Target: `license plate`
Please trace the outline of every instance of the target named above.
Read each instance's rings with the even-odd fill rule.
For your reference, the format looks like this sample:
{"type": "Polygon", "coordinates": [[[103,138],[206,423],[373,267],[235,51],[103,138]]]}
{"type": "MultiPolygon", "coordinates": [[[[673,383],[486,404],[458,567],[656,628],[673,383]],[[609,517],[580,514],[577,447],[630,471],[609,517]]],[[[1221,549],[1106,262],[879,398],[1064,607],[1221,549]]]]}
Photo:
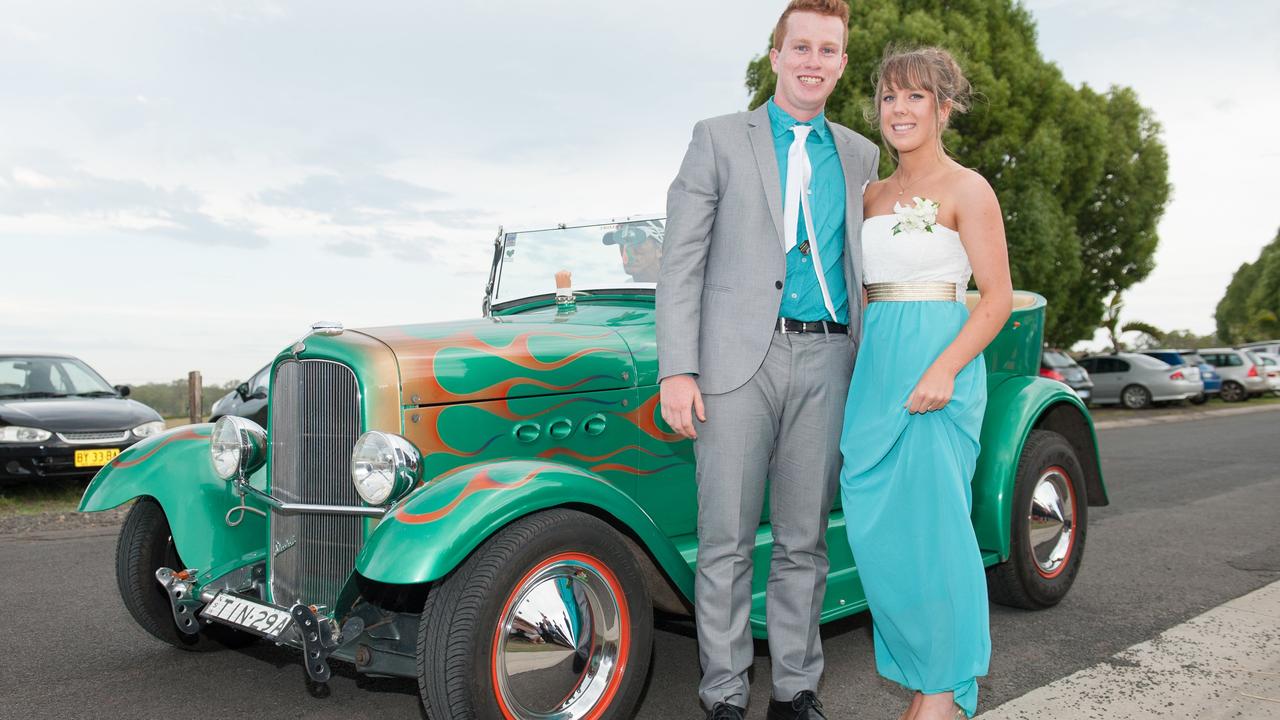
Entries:
{"type": "Polygon", "coordinates": [[[249,629],[270,637],[276,637],[290,624],[291,618],[288,612],[268,605],[220,592],[217,597],[200,611],[204,616],[249,629]]]}
{"type": "Polygon", "coordinates": [[[105,465],[121,453],[119,449],[87,449],[87,450],[75,450],[74,463],[75,467],[99,467],[105,465]]]}

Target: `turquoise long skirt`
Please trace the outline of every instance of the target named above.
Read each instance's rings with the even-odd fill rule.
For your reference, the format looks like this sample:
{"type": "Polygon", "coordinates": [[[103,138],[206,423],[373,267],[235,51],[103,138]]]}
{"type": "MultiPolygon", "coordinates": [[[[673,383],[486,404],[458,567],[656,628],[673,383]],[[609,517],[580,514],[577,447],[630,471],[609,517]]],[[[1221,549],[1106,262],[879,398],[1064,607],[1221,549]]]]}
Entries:
{"type": "Polygon", "coordinates": [[[844,458],[840,486],[850,544],[872,616],[876,664],[881,675],[905,687],[928,694],[953,691],[956,703],[971,717],[977,708],[977,677],[987,674],[990,655],[988,601],[984,568],[971,521],[972,484],[986,399],[985,363],[980,355],[957,375],[953,398],[942,410],[912,415],[904,408],[910,393],[927,368],[954,339],[969,316],[964,304],[956,302],[871,302],[864,316],[863,335],[847,403],[841,445],[844,458]]]}

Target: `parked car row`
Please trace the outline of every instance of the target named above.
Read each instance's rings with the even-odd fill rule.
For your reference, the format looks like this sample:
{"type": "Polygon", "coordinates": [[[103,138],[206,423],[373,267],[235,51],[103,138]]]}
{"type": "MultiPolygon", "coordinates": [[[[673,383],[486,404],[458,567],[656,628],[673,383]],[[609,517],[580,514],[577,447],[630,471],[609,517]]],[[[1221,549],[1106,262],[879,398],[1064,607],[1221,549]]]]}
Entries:
{"type": "Polygon", "coordinates": [[[1214,348],[1197,350],[1158,349],[1129,353],[1096,354],[1083,357],[1077,362],[1062,350],[1046,349],[1042,354],[1040,375],[1067,384],[1084,401],[1100,405],[1119,404],[1131,409],[1143,409],[1156,403],[1189,401],[1201,405],[1211,397],[1219,396],[1226,402],[1239,402],[1268,393],[1280,395],[1280,351],[1280,341],[1268,341],[1235,348],[1214,348]]]}

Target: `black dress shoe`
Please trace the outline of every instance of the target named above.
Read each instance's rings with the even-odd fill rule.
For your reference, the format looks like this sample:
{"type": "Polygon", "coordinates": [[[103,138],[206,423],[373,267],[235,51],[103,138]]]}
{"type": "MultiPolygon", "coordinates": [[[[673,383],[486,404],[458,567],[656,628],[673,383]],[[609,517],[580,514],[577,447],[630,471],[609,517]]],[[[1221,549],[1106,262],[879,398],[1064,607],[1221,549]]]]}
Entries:
{"type": "Polygon", "coordinates": [[[767,720],[827,720],[822,711],[822,705],[813,691],[806,690],[798,693],[789,701],[770,700],[767,716],[767,720]]]}
{"type": "Polygon", "coordinates": [[[706,720],[745,720],[745,709],[725,702],[716,702],[706,715],[706,720]]]}

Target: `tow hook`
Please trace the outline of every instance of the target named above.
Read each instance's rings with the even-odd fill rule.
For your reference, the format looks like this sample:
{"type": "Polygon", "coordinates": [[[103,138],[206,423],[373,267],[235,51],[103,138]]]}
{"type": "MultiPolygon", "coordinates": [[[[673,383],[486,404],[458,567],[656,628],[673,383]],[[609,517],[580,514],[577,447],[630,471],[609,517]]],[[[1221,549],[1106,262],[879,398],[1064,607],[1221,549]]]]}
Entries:
{"type": "Polygon", "coordinates": [[[188,635],[196,635],[200,629],[200,623],[195,613],[202,604],[193,594],[194,581],[199,571],[195,569],[173,570],[162,566],[156,572],[156,578],[165,590],[170,601],[175,623],[180,631],[188,635]]]}

